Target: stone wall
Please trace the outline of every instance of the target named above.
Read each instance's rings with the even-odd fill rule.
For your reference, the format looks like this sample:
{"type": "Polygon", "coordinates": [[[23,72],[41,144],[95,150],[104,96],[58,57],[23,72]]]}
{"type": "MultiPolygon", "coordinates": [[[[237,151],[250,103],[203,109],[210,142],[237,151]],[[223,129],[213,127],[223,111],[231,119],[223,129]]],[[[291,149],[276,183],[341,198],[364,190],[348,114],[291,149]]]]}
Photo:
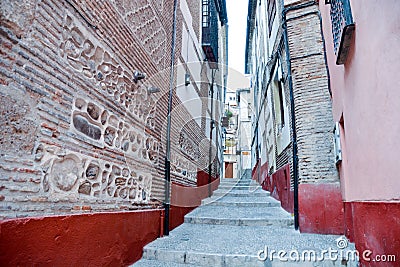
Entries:
{"type": "MultiPolygon", "coordinates": [[[[0,139],[0,218],[7,218],[55,214],[76,213],[87,211],[109,211],[139,209],[159,207],[164,197],[164,129],[168,98],[173,0],[154,0],[132,1],[125,0],[93,1],[70,0],[66,1],[40,0],[25,0],[21,2],[1,1],[0,50],[0,128],[2,132],[0,139]],[[135,71],[147,73],[146,79],[138,81],[134,79],[135,71]],[[162,90],[157,94],[148,94],[146,89],[151,86],[162,90]]],[[[176,143],[172,143],[173,155],[171,159],[173,180],[189,186],[196,184],[197,166],[192,162],[198,153],[199,142],[205,138],[205,129],[189,119],[185,128],[173,122],[176,143]]],[[[190,5],[194,27],[199,35],[200,5],[190,5]]],[[[178,13],[178,41],[181,35],[182,15],[178,13]]],[[[176,107],[181,102],[174,94],[173,102],[176,107]]],[[[191,118],[186,111],[184,118],[191,118]]],[[[177,55],[181,48],[178,44],[177,55]]]]}

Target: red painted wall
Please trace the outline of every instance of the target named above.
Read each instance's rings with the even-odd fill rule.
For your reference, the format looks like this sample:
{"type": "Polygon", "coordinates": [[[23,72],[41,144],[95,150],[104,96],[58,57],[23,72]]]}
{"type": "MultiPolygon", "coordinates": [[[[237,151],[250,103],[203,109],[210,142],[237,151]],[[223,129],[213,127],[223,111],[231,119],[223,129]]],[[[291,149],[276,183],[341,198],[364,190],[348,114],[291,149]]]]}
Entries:
{"type": "Polygon", "coordinates": [[[260,163],[260,159],[258,159],[255,166],[253,167],[252,172],[252,179],[257,181],[257,179],[259,183],[263,182],[262,181],[261,177],[262,176],[258,177],[258,170],[260,163]],[[261,179],[258,180],[258,178],[259,178],[261,179]]]}
{"type": "Polygon", "coordinates": [[[160,234],[160,210],[148,210],[150,211],[86,214],[9,220],[0,222],[0,258],[1,266],[33,265],[38,266],[126,266],[141,258],[143,246],[157,238],[160,234]]]}
{"type": "MultiPolygon", "coordinates": [[[[261,166],[260,173],[260,178],[261,184],[263,189],[271,192],[271,196],[280,201],[282,207],[288,212],[293,213],[293,192],[290,188],[290,168],[289,164],[284,166],[271,175],[268,175],[268,164],[266,163],[261,166]]],[[[257,176],[257,169],[254,173],[255,176],[257,176]]]]}
{"type": "Polygon", "coordinates": [[[192,211],[196,207],[185,207],[171,206],[170,211],[170,230],[173,230],[184,222],[184,216],[188,213],[192,211]]]}
{"type": "MultiPolygon", "coordinates": [[[[299,184],[299,215],[300,231],[307,233],[336,234],[343,234],[345,226],[344,205],[343,205],[339,183],[333,183],[329,184],[299,184]]],[[[281,202],[281,206],[288,212],[293,213],[294,207],[294,193],[290,185],[290,166],[288,163],[271,175],[268,175],[268,164],[266,163],[261,166],[260,173],[260,180],[263,189],[269,191],[273,197],[281,202]]],[[[259,165],[257,164],[253,170],[253,179],[257,180],[257,174],[259,165]]],[[[351,223],[347,215],[345,223],[351,223]]]]}
{"type": "MultiPolygon", "coordinates": [[[[197,173],[197,185],[198,187],[203,186],[208,184],[208,182],[209,178],[208,173],[201,170],[200,169],[197,173]]],[[[218,176],[216,177],[211,177],[211,180],[212,182],[218,180],[219,182],[218,176]]]]}
{"type": "MultiPolygon", "coordinates": [[[[208,174],[199,170],[197,181],[198,185],[199,186],[195,187],[184,186],[176,183],[172,183],[171,188],[171,199],[170,220],[170,224],[171,230],[178,226],[184,222],[184,216],[195,208],[201,205],[201,200],[208,197],[209,193],[208,174]]],[[[219,178],[212,178],[211,188],[211,192],[217,189],[220,182],[219,178]]]]}
{"type": "MultiPolygon", "coordinates": [[[[82,214],[76,215],[47,217],[39,218],[30,218],[10,220],[0,222],[0,258],[1,266],[31,265],[50,266],[123,266],[131,264],[141,258],[143,247],[160,236],[161,228],[161,210],[113,213],[82,214]]],[[[197,187],[187,187],[172,183],[171,192],[170,231],[184,222],[185,215],[201,204],[201,200],[208,196],[208,184],[197,187]]],[[[211,187],[212,191],[218,188],[219,180],[214,178],[211,187]]],[[[208,182],[208,175],[203,175],[201,181],[206,177],[208,182]]]]}
{"type": "Polygon", "coordinates": [[[353,229],[349,230],[354,234],[353,238],[355,242],[357,250],[361,253],[366,250],[370,250],[372,253],[369,257],[372,261],[367,261],[361,257],[362,266],[391,266],[396,267],[400,265],[400,205],[397,203],[390,203],[356,202],[347,203],[346,207],[350,207],[353,219],[353,229]],[[396,259],[396,262],[392,262],[378,263],[372,260],[376,259],[376,255],[395,255],[396,259]]]}
{"type": "Polygon", "coordinates": [[[299,217],[300,231],[307,233],[334,234],[344,234],[344,226],[345,222],[344,217],[344,206],[342,200],[341,192],[339,183],[331,183],[327,184],[299,184],[299,217]]]}

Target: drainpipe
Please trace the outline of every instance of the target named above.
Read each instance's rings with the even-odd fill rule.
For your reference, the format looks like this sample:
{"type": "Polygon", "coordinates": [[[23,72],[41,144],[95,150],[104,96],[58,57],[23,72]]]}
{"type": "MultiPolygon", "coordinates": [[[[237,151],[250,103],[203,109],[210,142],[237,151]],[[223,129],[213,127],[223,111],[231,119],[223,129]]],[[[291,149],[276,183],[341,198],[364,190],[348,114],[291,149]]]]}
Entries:
{"type": "Polygon", "coordinates": [[[241,129],[242,123],[241,118],[242,114],[241,99],[241,92],[250,93],[250,89],[246,88],[247,89],[240,89],[236,91],[236,97],[238,104],[239,109],[238,122],[238,128],[239,136],[238,134],[239,140],[239,150],[240,154],[239,156],[240,164],[239,168],[240,172],[239,179],[242,179],[243,173],[244,175],[243,166],[242,145],[242,136],[241,129]]]}
{"type": "Polygon", "coordinates": [[[212,78],[210,87],[211,95],[211,105],[210,124],[210,132],[209,134],[210,138],[209,153],[209,157],[208,176],[208,196],[211,197],[212,193],[212,185],[211,187],[212,179],[212,150],[213,130],[214,126],[215,128],[215,123],[213,119],[214,105],[214,84],[215,72],[216,71],[212,70],[212,78]]]}
{"type": "Polygon", "coordinates": [[[170,174],[170,162],[171,146],[170,142],[171,126],[171,118],[172,100],[174,84],[174,77],[175,55],[176,46],[177,16],[177,0],[174,0],[173,21],[172,41],[171,46],[171,61],[169,93],[168,105],[167,122],[166,145],[165,168],[165,197],[164,206],[165,210],[164,225],[164,235],[167,236],[169,235],[169,227],[170,205],[170,183],[171,179],[170,174]]]}
{"type": "Polygon", "coordinates": [[[299,213],[298,190],[299,177],[298,162],[298,156],[297,137],[295,117],[295,112],[292,75],[291,66],[291,61],[289,45],[288,36],[286,14],[290,11],[305,8],[316,4],[312,1],[286,8],[284,6],[284,0],[281,1],[282,13],[282,22],[284,42],[285,49],[286,55],[286,61],[288,69],[288,73],[287,78],[289,85],[289,89],[291,106],[291,110],[292,124],[291,123],[292,131],[292,146],[293,162],[294,184],[294,225],[296,230],[300,229],[299,228],[299,213]]]}

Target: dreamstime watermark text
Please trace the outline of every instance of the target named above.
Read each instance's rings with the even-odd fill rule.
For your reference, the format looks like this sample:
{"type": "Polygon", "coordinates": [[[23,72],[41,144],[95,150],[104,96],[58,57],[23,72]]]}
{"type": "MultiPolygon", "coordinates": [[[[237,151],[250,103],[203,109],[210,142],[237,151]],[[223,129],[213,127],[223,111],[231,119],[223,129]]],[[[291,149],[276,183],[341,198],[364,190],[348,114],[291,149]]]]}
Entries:
{"type": "Polygon", "coordinates": [[[295,249],[289,250],[279,250],[269,249],[267,245],[263,249],[258,251],[257,256],[258,260],[262,261],[266,261],[297,262],[303,261],[304,262],[319,262],[328,260],[335,261],[339,260],[352,261],[357,261],[361,259],[366,262],[396,262],[396,255],[373,255],[373,252],[370,250],[365,250],[360,253],[358,250],[348,248],[349,242],[345,237],[341,237],[336,240],[336,248],[329,247],[328,249],[316,250],[302,250],[300,251],[295,249]]]}

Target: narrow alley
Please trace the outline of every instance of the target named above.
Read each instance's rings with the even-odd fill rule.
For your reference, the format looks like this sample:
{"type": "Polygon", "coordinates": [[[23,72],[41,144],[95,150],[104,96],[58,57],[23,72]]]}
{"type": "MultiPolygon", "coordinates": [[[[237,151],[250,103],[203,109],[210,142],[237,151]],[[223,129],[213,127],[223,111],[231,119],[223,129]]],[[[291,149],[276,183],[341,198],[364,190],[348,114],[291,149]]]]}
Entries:
{"type": "Polygon", "coordinates": [[[249,266],[329,266],[400,267],[400,182],[398,169],[400,141],[400,78],[400,1],[317,0],[0,0],[0,266],[208,266],[212,267],[249,266]]]}
{"type": "Polygon", "coordinates": [[[240,179],[224,179],[212,197],[204,199],[201,206],[185,216],[185,223],[172,231],[168,237],[160,238],[146,246],[144,250],[143,258],[132,266],[138,267],[179,266],[235,266],[239,267],[274,266],[357,266],[358,260],[351,252],[355,250],[354,245],[350,244],[344,250],[340,250],[340,236],[311,234],[301,234],[293,229],[293,219],[291,215],[280,207],[280,203],[247,176],[240,179]]]}

